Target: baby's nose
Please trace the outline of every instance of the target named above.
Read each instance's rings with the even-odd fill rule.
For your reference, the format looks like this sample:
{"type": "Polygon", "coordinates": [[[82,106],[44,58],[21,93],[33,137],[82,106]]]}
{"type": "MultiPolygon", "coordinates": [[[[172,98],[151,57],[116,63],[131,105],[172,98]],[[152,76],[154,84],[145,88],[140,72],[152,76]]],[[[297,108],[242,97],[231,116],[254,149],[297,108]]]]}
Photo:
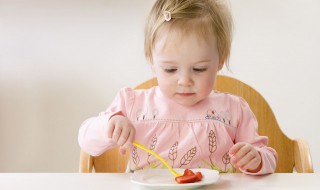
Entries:
{"type": "Polygon", "coordinates": [[[178,81],[178,85],[183,86],[191,86],[193,83],[192,77],[188,74],[184,74],[180,76],[178,81]]]}

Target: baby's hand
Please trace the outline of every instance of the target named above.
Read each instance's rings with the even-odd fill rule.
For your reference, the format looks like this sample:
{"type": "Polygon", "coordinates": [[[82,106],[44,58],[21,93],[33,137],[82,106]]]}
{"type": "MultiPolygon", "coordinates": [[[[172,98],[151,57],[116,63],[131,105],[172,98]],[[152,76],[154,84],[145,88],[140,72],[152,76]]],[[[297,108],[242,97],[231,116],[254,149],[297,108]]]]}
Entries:
{"type": "Polygon", "coordinates": [[[131,147],[129,146],[131,146],[135,136],[135,129],[127,118],[121,115],[113,115],[115,116],[111,117],[108,123],[108,129],[107,134],[108,138],[112,138],[113,141],[117,143],[120,147],[119,151],[120,151],[121,154],[125,154],[126,153],[126,149],[131,147]]]}
{"type": "Polygon", "coordinates": [[[260,153],[250,144],[246,143],[237,143],[229,150],[229,154],[231,157],[231,163],[235,166],[233,167],[239,168],[243,170],[247,170],[249,172],[255,173],[259,171],[261,169],[262,165],[262,161],[260,153]]]}

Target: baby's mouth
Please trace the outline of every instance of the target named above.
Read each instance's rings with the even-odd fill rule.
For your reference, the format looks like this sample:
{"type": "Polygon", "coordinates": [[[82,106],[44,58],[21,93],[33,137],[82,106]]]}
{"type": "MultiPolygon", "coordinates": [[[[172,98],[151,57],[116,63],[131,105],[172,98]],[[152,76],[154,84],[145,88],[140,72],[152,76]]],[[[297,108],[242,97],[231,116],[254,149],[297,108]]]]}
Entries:
{"type": "Polygon", "coordinates": [[[182,96],[192,96],[196,94],[194,93],[177,93],[177,95],[182,96]]]}

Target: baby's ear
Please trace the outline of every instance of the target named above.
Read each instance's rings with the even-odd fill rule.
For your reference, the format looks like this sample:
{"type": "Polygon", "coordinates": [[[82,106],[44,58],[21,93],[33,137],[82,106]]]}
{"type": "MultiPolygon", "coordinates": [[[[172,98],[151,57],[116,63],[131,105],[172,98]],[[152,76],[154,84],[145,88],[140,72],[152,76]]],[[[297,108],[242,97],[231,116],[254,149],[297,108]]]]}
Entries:
{"type": "Polygon", "coordinates": [[[224,60],[221,60],[219,63],[218,69],[219,71],[223,68],[224,64],[224,60]]]}
{"type": "Polygon", "coordinates": [[[153,60],[151,59],[149,59],[148,62],[150,65],[151,66],[155,65],[153,64],[153,60]]]}
{"type": "Polygon", "coordinates": [[[225,63],[226,57],[226,56],[223,55],[219,57],[219,61],[218,70],[219,72],[223,67],[225,63]]]}
{"type": "Polygon", "coordinates": [[[155,65],[151,62],[149,62],[150,68],[151,66],[152,71],[155,71],[154,66],[155,65]]]}
{"type": "Polygon", "coordinates": [[[148,62],[150,66],[153,71],[154,72],[155,72],[154,65],[152,58],[151,58],[147,60],[149,61],[148,62]]]}

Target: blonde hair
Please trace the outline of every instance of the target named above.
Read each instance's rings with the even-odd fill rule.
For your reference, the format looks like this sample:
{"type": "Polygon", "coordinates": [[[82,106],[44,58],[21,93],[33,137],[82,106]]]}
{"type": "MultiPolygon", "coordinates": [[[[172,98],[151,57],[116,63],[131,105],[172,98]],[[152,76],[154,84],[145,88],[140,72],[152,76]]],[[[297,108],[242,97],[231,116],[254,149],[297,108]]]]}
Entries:
{"type": "Polygon", "coordinates": [[[213,37],[216,39],[219,56],[220,60],[226,63],[227,68],[229,63],[229,61],[232,37],[232,18],[227,5],[219,0],[157,0],[151,9],[145,29],[145,55],[148,60],[152,62],[152,50],[154,47],[157,36],[172,29],[176,29],[183,34],[186,34],[190,32],[196,32],[199,38],[206,40],[213,37]]]}

